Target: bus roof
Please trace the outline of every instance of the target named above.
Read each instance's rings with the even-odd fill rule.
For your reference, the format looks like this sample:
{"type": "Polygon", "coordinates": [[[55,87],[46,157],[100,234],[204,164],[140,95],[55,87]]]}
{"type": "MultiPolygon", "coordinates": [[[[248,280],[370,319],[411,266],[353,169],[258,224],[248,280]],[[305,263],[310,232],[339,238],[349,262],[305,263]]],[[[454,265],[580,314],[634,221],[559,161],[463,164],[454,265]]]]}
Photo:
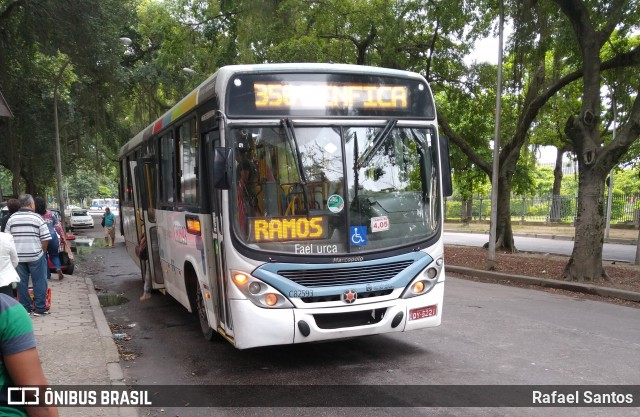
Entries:
{"type": "Polygon", "coordinates": [[[392,76],[426,81],[419,73],[395,69],[347,64],[313,63],[277,63],[275,64],[231,65],[222,67],[193,90],[159,118],[137,134],[120,149],[120,156],[125,155],[138,146],[144,141],[193,109],[213,96],[216,88],[224,86],[230,78],[237,74],[255,72],[283,72],[334,73],[357,73],[363,75],[379,75],[392,76]]]}

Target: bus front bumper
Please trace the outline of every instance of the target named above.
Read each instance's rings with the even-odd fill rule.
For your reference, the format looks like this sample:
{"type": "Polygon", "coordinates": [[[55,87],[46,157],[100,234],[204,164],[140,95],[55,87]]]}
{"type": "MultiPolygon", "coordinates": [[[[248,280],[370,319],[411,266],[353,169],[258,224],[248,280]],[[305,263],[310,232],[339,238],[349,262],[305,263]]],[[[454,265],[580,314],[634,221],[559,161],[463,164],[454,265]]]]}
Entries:
{"type": "Polygon", "coordinates": [[[437,326],[441,324],[444,282],[438,282],[433,289],[424,295],[407,299],[396,299],[380,302],[357,304],[331,308],[291,309],[267,309],[258,307],[248,300],[231,300],[231,307],[234,326],[234,338],[235,346],[240,349],[262,346],[312,342],[404,331],[437,326]],[[409,312],[426,308],[428,312],[421,311],[419,315],[413,314],[409,321],[409,312]]]}

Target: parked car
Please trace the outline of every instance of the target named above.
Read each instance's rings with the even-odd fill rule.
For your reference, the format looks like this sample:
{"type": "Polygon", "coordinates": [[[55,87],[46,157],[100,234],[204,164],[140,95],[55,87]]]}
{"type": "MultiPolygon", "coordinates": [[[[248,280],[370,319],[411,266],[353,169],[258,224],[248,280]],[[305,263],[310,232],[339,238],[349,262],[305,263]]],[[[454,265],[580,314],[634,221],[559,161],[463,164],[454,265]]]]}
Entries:
{"type": "Polygon", "coordinates": [[[70,220],[69,224],[71,229],[81,228],[85,227],[92,228],[94,227],[94,222],[92,217],[86,210],[80,209],[75,209],[71,211],[70,220]]]}

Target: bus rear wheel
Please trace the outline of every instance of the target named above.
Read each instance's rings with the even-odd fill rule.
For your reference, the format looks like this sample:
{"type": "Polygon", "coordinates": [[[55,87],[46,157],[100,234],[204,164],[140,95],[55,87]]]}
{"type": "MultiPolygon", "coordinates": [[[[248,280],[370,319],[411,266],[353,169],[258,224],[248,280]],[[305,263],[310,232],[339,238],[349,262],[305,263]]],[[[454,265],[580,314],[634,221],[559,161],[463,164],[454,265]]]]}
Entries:
{"type": "Polygon", "coordinates": [[[196,312],[198,316],[201,329],[206,340],[212,341],[215,335],[215,331],[209,326],[204,299],[200,285],[197,285],[196,296],[196,312]]]}

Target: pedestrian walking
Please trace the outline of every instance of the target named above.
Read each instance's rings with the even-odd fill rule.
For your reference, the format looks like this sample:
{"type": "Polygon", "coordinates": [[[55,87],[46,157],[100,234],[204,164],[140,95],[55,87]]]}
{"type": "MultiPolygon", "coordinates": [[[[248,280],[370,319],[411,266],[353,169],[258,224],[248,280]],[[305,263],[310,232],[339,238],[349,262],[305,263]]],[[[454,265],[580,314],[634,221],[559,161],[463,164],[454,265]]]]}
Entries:
{"type": "Polygon", "coordinates": [[[13,236],[7,233],[0,232],[0,293],[3,293],[11,297],[15,297],[14,293],[14,289],[18,282],[20,282],[20,277],[15,268],[18,265],[19,261],[14,241],[13,236]]]}
{"type": "Polygon", "coordinates": [[[51,235],[47,225],[39,214],[35,213],[35,203],[33,197],[29,194],[22,194],[19,198],[21,209],[12,215],[6,225],[6,231],[13,236],[19,260],[16,270],[21,279],[17,287],[19,300],[26,310],[36,316],[46,315],[50,313],[46,310],[47,276],[47,260],[45,254],[51,235]],[[34,300],[33,304],[36,309],[32,309],[32,303],[28,288],[30,276],[33,286],[34,300]]]}
{"type": "Polygon", "coordinates": [[[111,212],[109,207],[105,208],[105,213],[103,217],[103,226],[105,229],[105,233],[104,237],[105,241],[105,247],[113,247],[115,242],[115,226],[116,220],[115,215],[111,212]]]}
{"type": "MultiPolygon", "coordinates": [[[[64,233],[56,215],[47,209],[46,200],[41,197],[35,197],[35,212],[40,215],[47,224],[51,236],[51,240],[47,247],[47,254],[56,271],[59,280],[63,280],[64,276],[61,266],[61,262],[59,254],[60,247],[63,240],[64,233]]],[[[47,264],[47,276],[50,280],[51,273],[47,264]]]]}

